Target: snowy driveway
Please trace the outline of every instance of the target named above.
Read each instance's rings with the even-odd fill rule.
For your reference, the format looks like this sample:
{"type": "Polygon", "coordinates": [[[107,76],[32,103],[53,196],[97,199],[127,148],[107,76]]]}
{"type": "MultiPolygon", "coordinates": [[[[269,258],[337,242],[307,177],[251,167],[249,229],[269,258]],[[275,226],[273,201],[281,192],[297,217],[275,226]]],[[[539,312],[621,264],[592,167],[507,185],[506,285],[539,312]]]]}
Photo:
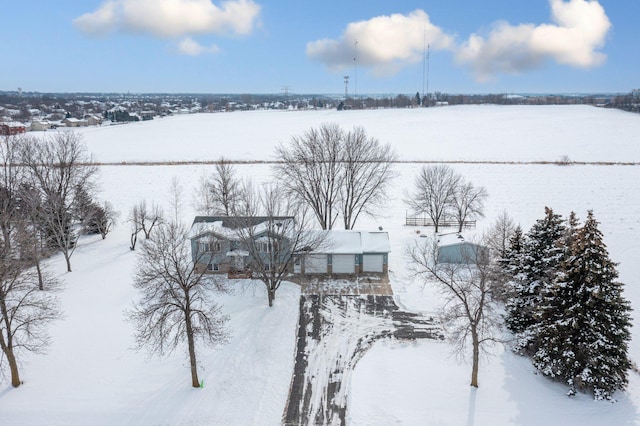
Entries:
{"type": "Polygon", "coordinates": [[[301,297],[296,359],[291,389],[284,417],[284,424],[345,424],[346,413],[352,372],[358,362],[375,341],[384,338],[411,340],[421,338],[444,339],[440,325],[432,318],[402,311],[395,305],[392,295],[305,295],[301,297]]]}

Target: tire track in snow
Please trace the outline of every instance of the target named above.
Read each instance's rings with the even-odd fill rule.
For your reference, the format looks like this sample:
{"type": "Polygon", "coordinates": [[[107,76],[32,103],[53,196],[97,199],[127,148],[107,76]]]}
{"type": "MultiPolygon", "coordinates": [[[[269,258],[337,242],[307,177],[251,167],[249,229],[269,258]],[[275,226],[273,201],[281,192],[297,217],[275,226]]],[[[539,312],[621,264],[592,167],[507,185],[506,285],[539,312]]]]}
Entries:
{"type": "Polygon", "coordinates": [[[444,339],[442,329],[433,318],[399,310],[391,296],[373,295],[344,296],[326,295],[307,295],[301,297],[296,360],[290,394],[283,421],[286,424],[345,424],[347,406],[352,374],[357,363],[371,346],[379,339],[390,338],[401,340],[414,340],[419,338],[444,339]]]}

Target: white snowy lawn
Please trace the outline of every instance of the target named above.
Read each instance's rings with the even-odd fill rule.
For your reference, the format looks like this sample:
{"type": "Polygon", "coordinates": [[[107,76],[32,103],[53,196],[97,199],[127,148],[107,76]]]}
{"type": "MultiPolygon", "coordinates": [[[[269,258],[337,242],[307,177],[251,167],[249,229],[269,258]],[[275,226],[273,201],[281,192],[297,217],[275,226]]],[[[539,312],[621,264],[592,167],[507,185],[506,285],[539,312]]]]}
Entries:
{"type": "MultiPolygon", "coordinates": [[[[51,328],[53,343],[48,354],[23,357],[21,388],[11,389],[7,376],[0,379],[0,425],[155,425],[275,425],[281,422],[293,368],[299,289],[287,283],[278,292],[275,306],[269,310],[261,283],[235,282],[235,293],[219,297],[230,318],[231,341],[228,345],[198,352],[204,389],[191,389],[187,361],[182,351],[161,359],[132,351],[132,330],[123,313],[137,296],[131,286],[136,254],[128,249],[129,235],[125,219],[131,206],[143,197],[168,206],[168,189],[174,175],[184,188],[183,221],[193,219],[192,192],[201,174],[211,170],[207,165],[145,166],[101,166],[102,198],[110,200],[121,213],[121,225],[103,241],[93,237],[83,239],[72,259],[73,273],[64,273],[63,258],[55,257],[48,263],[66,284],[61,297],[65,317],[51,328]]],[[[311,127],[331,120],[348,128],[358,124],[382,141],[392,143],[402,160],[429,160],[553,161],[566,154],[575,161],[640,162],[637,138],[640,133],[640,116],[589,107],[514,107],[480,106],[418,110],[267,112],[189,115],[136,124],[82,130],[95,160],[106,162],[215,160],[221,155],[237,160],[273,160],[274,146],[311,127]]],[[[347,420],[353,425],[435,425],[640,424],[640,376],[631,372],[629,391],[617,395],[618,404],[595,402],[587,395],[567,398],[564,387],[535,374],[530,362],[499,348],[481,362],[479,390],[469,388],[469,364],[452,356],[448,344],[426,341],[409,344],[386,340],[377,343],[356,366],[352,380],[347,420]]],[[[565,216],[574,209],[580,218],[593,208],[613,260],[619,263],[620,278],[635,309],[640,309],[640,249],[640,166],[577,166],[482,164],[453,164],[454,168],[475,184],[485,186],[490,195],[485,219],[478,224],[479,233],[505,209],[526,230],[543,215],[546,204],[565,216]]],[[[380,208],[381,218],[362,218],[360,229],[376,229],[379,225],[391,234],[391,278],[397,303],[404,309],[429,313],[438,309],[438,293],[409,277],[403,252],[407,243],[417,237],[416,229],[404,227],[403,191],[410,186],[421,164],[399,164],[391,202],[380,208]]],[[[270,177],[270,165],[239,165],[238,175],[264,180],[270,177]]],[[[630,356],[640,363],[640,315],[635,314],[630,356]]]]}

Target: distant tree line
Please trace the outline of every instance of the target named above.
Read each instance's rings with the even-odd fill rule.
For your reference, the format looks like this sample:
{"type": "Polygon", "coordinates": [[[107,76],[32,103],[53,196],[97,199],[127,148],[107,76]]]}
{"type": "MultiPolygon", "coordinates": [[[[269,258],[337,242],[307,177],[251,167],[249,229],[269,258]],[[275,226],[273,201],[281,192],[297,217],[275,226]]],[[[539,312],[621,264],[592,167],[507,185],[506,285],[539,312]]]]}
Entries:
{"type": "Polygon", "coordinates": [[[474,94],[455,94],[436,91],[428,93],[382,95],[342,96],[315,94],[276,93],[272,94],[159,94],[47,93],[10,91],[0,92],[0,111],[3,107],[19,111],[13,118],[18,120],[27,121],[32,118],[30,108],[36,108],[49,113],[62,110],[74,117],[81,118],[87,113],[105,114],[105,118],[115,121],[129,121],[139,119],[132,112],[152,111],[159,116],[170,113],[169,107],[188,108],[197,105],[200,112],[212,112],[238,110],[249,110],[257,108],[272,109],[308,109],[335,108],[348,110],[354,109],[404,108],[427,107],[443,105],[462,105],[485,104],[510,105],[562,105],[583,104],[617,108],[633,112],[639,112],[638,88],[626,94],[587,94],[581,95],[545,94],[531,94],[523,95],[504,93],[474,94]],[[110,108],[119,106],[127,110],[106,112],[110,108]]]}

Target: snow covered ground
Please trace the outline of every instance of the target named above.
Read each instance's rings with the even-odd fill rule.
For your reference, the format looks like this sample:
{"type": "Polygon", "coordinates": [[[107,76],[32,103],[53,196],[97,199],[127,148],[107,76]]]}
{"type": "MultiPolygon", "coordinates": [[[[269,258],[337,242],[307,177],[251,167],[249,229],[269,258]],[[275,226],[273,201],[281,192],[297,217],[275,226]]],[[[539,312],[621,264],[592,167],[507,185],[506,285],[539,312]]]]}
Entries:
{"type": "Polygon", "coordinates": [[[186,115],[124,125],[82,129],[97,161],[105,162],[160,161],[199,161],[216,160],[222,155],[233,160],[273,160],[275,145],[324,122],[334,122],[348,129],[354,126],[364,126],[369,134],[394,145],[401,159],[412,161],[468,160],[479,161],[555,161],[566,154],[574,161],[605,161],[640,162],[640,154],[631,135],[640,134],[640,120],[619,110],[599,109],[588,106],[503,106],[485,105],[422,109],[396,109],[341,111],[331,110],[307,111],[265,111],[186,115]]]}
{"type": "MultiPolygon", "coordinates": [[[[13,390],[5,377],[0,380],[0,423],[4,425],[66,424],[193,424],[280,424],[293,370],[299,291],[293,283],[281,287],[274,308],[268,309],[262,285],[250,282],[237,283],[235,293],[221,296],[233,336],[228,345],[199,353],[204,389],[191,390],[186,357],[180,352],[159,360],[133,351],[132,329],[122,314],[136,296],[130,282],[136,255],[128,250],[128,225],[122,222],[106,240],[84,238],[72,259],[73,273],[64,273],[63,258],[51,258],[50,266],[66,284],[61,297],[65,317],[51,328],[53,343],[48,354],[25,357],[22,372],[25,385],[13,390]]],[[[189,115],[136,124],[82,130],[95,160],[107,162],[215,160],[221,155],[237,160],[273,160],[274,146],[311,127],[330,121],[349,127],[360,124],[373,136],[393,144],[402,160],[553,161],[566,154],[574,161],[640,162],[637,137],[640,133],[640,116],[590,107],[513,107],[479,106],[417,110],[270,112],[189,115]]],[[[595,402],[585,394],[571,399],[564,396],[565,388],[534,374],[530,362],[497,348],[496,355],[482,360],[478,391],[469,388],[470,365],[451,356],[447,344],[427,341],[404,345],[385,340],[376,343],[357,365],[352,375],[348,421],[357,425],[418,424],[640,424],[640,376],[631,372],[629,391],[618,396],[618,404],[595,402]]],[[[489,194],[485,221],[478,222],[479,233],[505,209],[527,231],[548,205],[565,216],[573,209],[582,219],[593,208],[613,260],[620,263],[618,272],[634,309],[640,309],[639,255],[640,225],[640,166],[571,166],[503,164],[454,164],[453,168],[475,184],[485,186],[489,194]]],[[[168,206],[168,189],[174,175],[184,188],[183,220],[193,219],[192,192],[200,176],[213,168],[206,165],[145,166],[101,166],[102,198],[112,202],[124,221],[132,205],[143,197],[168,206]]],[[[407,276],[404,246],[417,236],[415,228],[404,227],[403,190],[410,187],[421,164],[399,164],[391,202],[380,208],[381,218],[363,218],[358,227],[371,230],[381,226],[390,233],[392,252],[390,258],[391,280],[398,306],[409,311],[431,313],[438,307],[438,293],[407,276]]],[[[269,164],[237,165],[238,174],[264,180],[270,176],[269,164]]],[[[635,314],[631,358],[640,364],[640,315],[635,314]]]]}

